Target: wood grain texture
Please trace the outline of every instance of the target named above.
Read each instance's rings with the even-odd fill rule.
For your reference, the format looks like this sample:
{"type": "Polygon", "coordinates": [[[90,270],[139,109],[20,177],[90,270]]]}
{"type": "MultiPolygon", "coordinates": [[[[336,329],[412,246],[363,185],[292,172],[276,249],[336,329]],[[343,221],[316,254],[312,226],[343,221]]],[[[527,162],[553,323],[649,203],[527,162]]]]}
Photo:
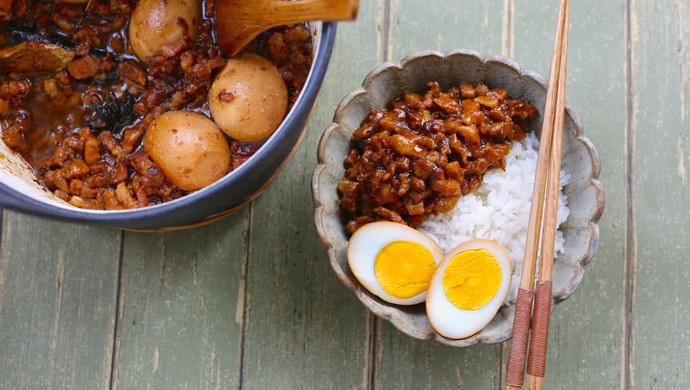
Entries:
{"type": "Polygon", "coordinates": [[[626,83],[626,128],[625,147],[626,205],[626,228],[624,278],[624,291],[623,314],[624,325],[623,334],[622,368],[621,389],[633,389],[634,349],[634,335],[633,318],[637,257],[637,241],[635,195],[634,189],[635,179],[635,142],[637,101],[635,97],[636,86],[634,61],[635,53],[635,39],[636,21],[634,16],[637,11],[632,1],[626,1],[624,17],[626,53],[624,66],[626,83]]]}
{"type": "Polygon", "coordinates": [[[688,168],[687,157],[690,153],[690,131],[687,117],[690,107],[686,97],[688,93],[687,75],[690,58],[688,53],[690,4],[689,0],[660,2],[645,0],[632,1],[635,8],[632,19],[634,96],[635,104],[635,177],[634,186],[637,226],[637,255],[636,286],[633,311],[633,337],[632,384],[637,389],[678,389],[690,387],[690,327],[686,324],[690,311],[690,284],[690,270],[688,266],[690,207],[686,174],[688,168]]]}
{"type": "MultiPolygon", "coordinates": [[[[545,381],[545,388],[558,389],[618,388],[620,384],[623,335],[623,298],[625,226],[625,79],[623,69],[625,56],[624,23],[625,0],[605,1],[572,1],[571,12],[567,97],[565,103],[575,108],[581,117],[585,134],[592,140],[599,153],[602,169],[600,179],[605,184],[607,199],[606,209],[600,222],[601,238],[599,249],[592,263],[588,265],[582,282],[573,295],[557,307],[551,317],[549,344],[545,381]]],[[[558,10],[558,2],[543,0],[533,1],[515,0],[515,59],[524,67],[547,75],[558,10]]]]}
{"type": "Polygon", "coordinates": [[[123,261],[120,312],[116,344],[116,360],[113,384],[114,389],[171,389],[175,388],[214,389],[237,388],[239,383],[241,318],[244,303],[241,278],[245,252],[245,232],[249,209],[244,210],[221,221],[205,227],[168,233],[126,233],[123,249],[123,261]]]}
{"type": "MultiPolygon", "coordinates": [[[[385,321],[373,319],[350,291],[335,278],[313,228],[309,184],[316,161],[316,144],[340,99],[357,86],[373,67],[386,59],[397,60],[415,50],[469,48],[488,54],[508,54],[524,67],[547,74],[559,2],[550,0],[433,1],[382,0],[362,2],[357,23],[339,23],[335,52],[305,139],[287,168],[251,208],[216,224],[192,230],[162,234],[124,233],[117,231],[45,221],[5,210],[0,232],[0,389],[105,389],[112,388],[293,389],[388,389],[503,388],[508,344],[457,349],[408,338],[385,321]],[[123,268],[119,274],[121,247],[123,268]]],[[[686,323],[690,311],[687,261],[689,212],[686,195],[690,138],[687,74],[690,68],[690,0],[585,0],[572,2],[567,103],[580,112],[585,132],[599,150],[608,203],[601,221],[601,245],[578,290],[552,314],[545,385],[549,389],[647,388],[668,389],[690,387],[690,331],[686,323]],[[626,131],[633,151],[632,162],[635,231],[626,231],[626,131]],[[626,277],[625,258],[630,235],[637,238],[637,261],[626,277]],[[630,11],[630,50],[626,52],[626,6],[630,11]],[[624,303],[630,302],[630,316],[624,316],[624,303]],[[626,53],[631,54],[629,71],[626,75],[626,53]],[[624,299],[627,276],[629,300],[624,299]]]]}
{"type": "Polygon", "coordinates": [[[501,51],[509,51],[512,32],[509,21],[511,17],[509,5],[513,0],[489,0],[485,1],[455,0],[448,0],[428,2],[421,9],[417,0],[390,0],[390,42],[388,43],[390,59],[396,61],[414,51],[426,49],[449,50],[463,48],[476,50],[485,55],[496,54],[508,54],[501,51]]]}
{"type": "Polygon", "coordinates": [[[311,179],[316,163],[316,147],[321,134],[331,121],[338,102],[351,90],[359,86],[364,77],[377,63],[377,31],[381,26],[381,10],[376,2],[363,0],[357,22],[339,24],[335,50],[315,111],[304,140],[291,161],[272,186],[256,201],[251,226],[251,244],[247,274],[247,308],[243,384],[245,389],[288,389],[361,388],[366,386],[367,346],[366,310],[349,290],[338,281],[329,265],[325,250],[318,239],[313,226],[313,206],[310,190],[311,179]]]}
{"type": "Polygon", "coordinates": [[[419,341],[406,336],[386,321],[379,321],[377,336],[375,389],[451,389],[455,388],[472,389],[493,389],[501,379],[502,369],[496,362],[501,356],[494,345],[479,345],[468,348],[454,348],[430,341],[419,341]]]}
{"type": "MultiPolygon", "coordinates": [[[[426,49],[450,50],[461,48],[470,48],[485,54],[501,54],[502,50],[508,50],[512,31],[502,34],[503,29],[511,29],[507,21],[511,18],[508,2],[502,0],[480,1],[460,1],[450,0],[428,2],[421,11],[418,2],[411,0],[391,0],[390,7],[389,41],[385,54],[388,60],[397,61],[414,51],[426,49]]],[[[403,334],[386,321],[378,320],[376,338],[376,355],[374,383],[376,389],[441,389],[452,388],[483,389],[492,388],[499,383],[503,375],[501,369],[501,355],[494,346],[478,346],[470,348],[452,348],[433,342],[414,340],[403,334]]]]}
{"type": "Polygon", "coordinates": [[[0,257],[0,356],[0,389],[57,389],[76,388],[107,389],[109,384],[115,315],[115,299],[117,287],[118,259],[121,235],[118,231],[59,223],[4,211],[0,257]]]}

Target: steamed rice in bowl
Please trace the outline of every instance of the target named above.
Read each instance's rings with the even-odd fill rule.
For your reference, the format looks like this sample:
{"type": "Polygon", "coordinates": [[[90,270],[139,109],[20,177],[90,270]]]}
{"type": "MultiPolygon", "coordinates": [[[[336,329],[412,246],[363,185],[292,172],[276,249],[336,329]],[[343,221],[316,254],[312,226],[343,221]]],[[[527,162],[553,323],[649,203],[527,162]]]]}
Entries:
{"type": "MultiPolygon", "coordinates": [[[[536,170],[539,142],[534,132],[530,132],[522,141],[514,141],[510,152],[506,157],[506,170],[495,169],[488,171],[481,186],[471,193],[461,197],[456,205],[451,211],[428,216],[416,229],[428,235],[437,242],[443,251],[447,252],[461,243],[477,238],[484,238],[494,240],[503,246],[509,254],[513,270],[511,286],[505,304],[516,302],[523,260],[531,203],[532,191],[536,170]]],[[[570,180],[570,175],[563,169],[561,173],[557,223],[559,227],[567,218],[570,211],[567,205],[567,196],[563,194],[562,189],[570,180]]],[[[556,258],[563,253],[565,240],[562,231],[556,232],[555,250],[556,258]]]]}

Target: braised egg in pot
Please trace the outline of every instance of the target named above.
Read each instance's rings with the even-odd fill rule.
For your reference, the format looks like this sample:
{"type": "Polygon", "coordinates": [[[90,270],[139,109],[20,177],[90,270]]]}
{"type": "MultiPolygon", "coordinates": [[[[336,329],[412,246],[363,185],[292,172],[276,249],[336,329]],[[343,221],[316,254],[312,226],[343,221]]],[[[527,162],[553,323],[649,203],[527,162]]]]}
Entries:
{"type": "Polygon", "coordinates": [[[160,54],[164,48],[188,37],[192,39],[196,38],[201,18],[201,5],[199,1],[193,0],[140,0],[131,16],[129,28],[129,38],[133,49],[138,58],[145,62],[147,57],[160,54]]]}
{"type": "Polygon", "coordinates": [[[209,91],[209,107],[214,121],[224,132],[234,139],[241,141],[254,141],[266,138],[274,132],[280,124],[284,117],[288,106],[288,89],[277,68],[271,62],[256,54],[244,54],[229,59],[226,66],[216,77],[209,91]]]}
{"type": "Polygon", "coordinates": [[[149,127],[144,140],[145,147],[151,157],[161,168],[168,179],[180,188],[190,191],[200,189],[209,185],[221,178],[227,173],[230,162],[230,150],[224,135],[212,121],[202,114],[188,111],[171,111],[157,118],[149,127]]]}

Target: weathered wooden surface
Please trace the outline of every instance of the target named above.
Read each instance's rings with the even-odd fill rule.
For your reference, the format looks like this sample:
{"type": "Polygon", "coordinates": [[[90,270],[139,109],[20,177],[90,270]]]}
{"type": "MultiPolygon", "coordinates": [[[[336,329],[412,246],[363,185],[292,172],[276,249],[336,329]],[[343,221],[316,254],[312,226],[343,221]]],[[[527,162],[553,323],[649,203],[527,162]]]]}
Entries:
{"type": "Polygon", "coordinates": [[[636,220],[636,260],[635,287],[632,305],[631,381],[636,388],[655,389],[690,388],[690,363],[687,358],[690,351],[690,328],[687,323],[690,310],[690,271],[687,265],[690,247],[688,242],[690,217],[686,171],[690,169],[690,130],[687,119],[690,108],[686,97],[688,93],[687,74],[690,70],[690,20],[690,0],[660,2],[635,0],[631,21],[632,39],[632,77],[631,96],[634,109],[631,126],[633,136],[634,202],[633,216],[636,220]]]}
{"type": "Polygon", "coordinates": [[[237,387],[240,362],[241,314],[243,304],[241,278],[246,255],[245,239],[248,210],[243,211],[215,224],[197,229],[162,234],[130,233],[125,234],[120,282],[119,317],[116,333],[113,388],[125,389],[142,388],[164,389],[179,388],[223,389],[237,387]]]}
{"type": "Polygon", "coordinates": [[[118,264],[121,233],[117,231],[64,224],[21,215],[4,210],[0,248],[0,389],[29,389],[108,388],[110,380],[116,300],[118,264]]]}
{"type": "MultiPolygon", "coordinates": [[[[358,22],[340,25],[334,55],[306,137],[284,172],[256,202],[236,215],[212,225],[188,231],[160,234],[131,233],[52,222],[3,211],[0,245],[0,389],[192,389],[352,388],[371,389],[502,388],[508,344],[457,349],[406,337],[385,321],[373,318],[334,276],[314,231],[309,183],[316,162],[315,147],[339,100],[359,84],[369,70],[386,59],[397,60],[415,50],[467,48],[511,56],[524,67],[547,74],[558,4],[555,0],[447,0],[428,2],[409,0],[362,0],[358,22]]],[[[690,145],[686,74],[690,65],[690,0],[584,0],[572,2],[568,89],[568,101],[581,115],[585,132],[599,149],[608,201],[601,225],[601,245],[578,290],[553,313],[546,386],[555,389],[638,388],[690,388],[688,311],[687,226],[690,217],[685,196],[690,145]]]]}

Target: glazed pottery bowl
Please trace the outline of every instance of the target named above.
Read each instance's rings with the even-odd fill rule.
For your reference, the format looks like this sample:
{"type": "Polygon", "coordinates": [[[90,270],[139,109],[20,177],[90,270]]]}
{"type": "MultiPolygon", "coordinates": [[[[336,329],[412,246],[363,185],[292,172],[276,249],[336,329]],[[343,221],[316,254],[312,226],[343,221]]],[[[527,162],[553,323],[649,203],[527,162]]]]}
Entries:
{"type": "MultiPolygon", "coordinates": [[[[381,318],[386,319],[403,332],[417,339],[433,339],[452,346],[467,346],[478,343],[498,343],[510,338],[515,305],[503,305],[494,319],[482,330],[469,338],[458,340],[444,338],[433,330],[427,318],[424,305],[400,306],[383,301],[362,287],[349,269],[346,253],[348,241],[347,231],[339,213],[337,183],[345,176],[344,160],[350,150],[350,137],[372,110],[385,108],[391,100],[408,91],[424,92],[428,81],[439,81],[443,91],[462,82],[476,83],[483,80],[490,88],[506,88],[511,98],[528,101],[540,111],[540,116],[532,122],[530,130],[540,132],[541,114],[546,98],[546,81],[542,76],[524,69],[508,58],[497,56],[484,56],[471,50],[457,50],[444,53],[432,50],[425,50],[408,56],[398,63],[386,63],[373,70],[365,79],[361,87],[354,90],[344,98],[336,110],[333,122],[324,133],[318,148],[318,165],[314,173],[312,186],[315,205],[315,224],[319,235],[328,252],[331,265],[339,279],[354,292],[365,307],[381,318]]],[[[576,112],[569,106],[566,110],[562,167],[572,175],[571,182],[562,189],[567,196],[570,213],[567,219],[560,227],[565,239],[565,253],[559,255],[554,264],[553,285],[553,301],[556,305],[572,294],[582,279],[585,265],[593,258],[599,242],[598,220],[602,214],[605,200],[603,187],[597,179],[600,171],[599,159],[593,144],[582,133],[582,125],[576,112]]]]}
{"type": "Polygon", "coordinates": [[[305,85],[298,99],[279,127],[261,148],[249,160],[220,180],[205,188],[173,201],[139,209],[115,211],[103,211],[79,209],[59,199],[37,182],[34,174],[23,159],[0,142],[0,206],[50,218],[130,229],[151,229],[164,230],[208,222],[231,213],[258,195],[278,173],[287,162],[301,140],[325,74],[333,46],[336,28],[334,23],[310,22],[314,51],[314,61],[305,85]]]}

